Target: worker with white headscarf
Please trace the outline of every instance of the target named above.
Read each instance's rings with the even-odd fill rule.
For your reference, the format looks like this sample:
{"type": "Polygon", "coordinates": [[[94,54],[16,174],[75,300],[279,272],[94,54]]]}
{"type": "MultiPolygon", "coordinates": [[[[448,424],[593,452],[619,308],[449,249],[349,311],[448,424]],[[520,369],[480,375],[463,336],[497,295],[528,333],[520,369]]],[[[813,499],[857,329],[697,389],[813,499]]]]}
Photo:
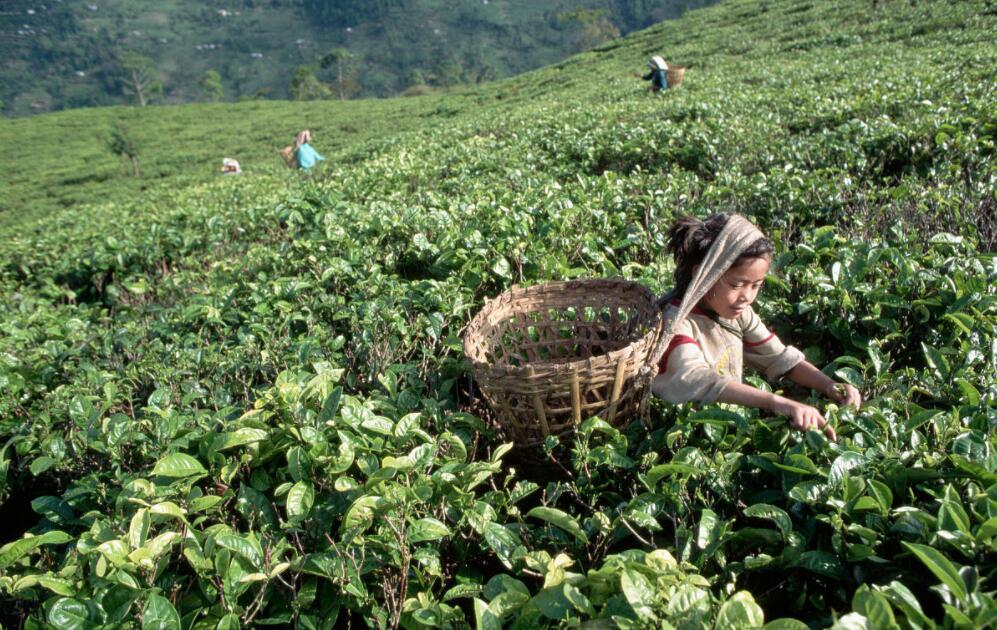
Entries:
{"type": "Polygon", "coordinates": [[[662,57],[658,56],[653,56],[648,63],[650,71],[641,78],[646,81],[651,81],[651,88],[652,92],[656,92],[662,89],[668,89],[667,73],[668,67],[662,57]]]}

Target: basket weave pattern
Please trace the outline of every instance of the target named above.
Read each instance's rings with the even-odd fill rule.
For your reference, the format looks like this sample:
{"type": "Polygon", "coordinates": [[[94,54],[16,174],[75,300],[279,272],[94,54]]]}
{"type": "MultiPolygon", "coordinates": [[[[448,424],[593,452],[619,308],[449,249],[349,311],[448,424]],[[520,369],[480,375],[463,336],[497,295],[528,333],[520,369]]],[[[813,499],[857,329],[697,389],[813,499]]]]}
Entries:
{"type": "Polygon", "coordinates": [[[652,293],[640,284],[622,279],[566,281],[513,289],[488,302],[469,325],[464,338],[464,350],[481,391],[509,436],[520,446],[541,443],[547,435],[565,433],[586,418],[598,415],[618,427],[635,417],[644,398],[636,377],[655,349],[661,315],[652,293]]]}
{"type": "Polygon", "coordinates": [[[668,68],[666,72],[666,76],[669,88],[674,88],[679,86],[683,81],[686,68],[685,66],[674,64],[669,64],[668,68]]]}
{"type": "Polygon", "coordinates": [[[294,145],[292,144],[284,147],[278,151],[279,154],[289,168],[297,168],[297,162],[294,145]]]}

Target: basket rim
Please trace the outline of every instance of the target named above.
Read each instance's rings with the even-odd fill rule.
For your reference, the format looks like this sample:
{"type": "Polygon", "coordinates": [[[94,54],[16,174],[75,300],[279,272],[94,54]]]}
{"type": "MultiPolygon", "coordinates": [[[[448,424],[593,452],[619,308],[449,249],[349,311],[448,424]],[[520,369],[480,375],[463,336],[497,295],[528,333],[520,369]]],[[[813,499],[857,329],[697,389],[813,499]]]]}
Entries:
{"type": "Polygon", "coordinates": [[[575,372],[603,364],[613,364],[634,352],[634,346],[652,342],[660,332],[659,324],[662,314],[659,308],[650,331],[619,349],[594,357],[582,358],[570,361],[538,361],[518,366],[500,366],[476,359],[470,351],[469,338],[483,326],[487,317],[498,304],[513,301],[519,298],[556,291],[586,289],[590,290],[595,286],[611,287],[621,286],[634,290],[648,298],[651,304],[655,304],[655,297],[652,291],[641,283],[621,278],[598,278],[555,281],[522,287],[514,285],[508,290],[485,302],[483,306],[467,326],[462,341],[465,357],[475,371],[495,378],[522,377],[536,378],[575,372]]]}

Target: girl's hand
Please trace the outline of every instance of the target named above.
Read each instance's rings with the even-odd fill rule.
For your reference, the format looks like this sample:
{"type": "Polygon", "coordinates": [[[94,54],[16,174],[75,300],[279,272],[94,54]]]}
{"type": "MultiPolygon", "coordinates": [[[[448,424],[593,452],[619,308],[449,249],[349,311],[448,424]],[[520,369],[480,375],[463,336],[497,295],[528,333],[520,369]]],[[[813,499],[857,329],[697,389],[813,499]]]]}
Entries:
{"type": "Polygon", "coordinates": [[[823,431],[829,440],[836,441],[837,437],[836,433],[816,408],[798,402],[782,398],[772,411],[790,417],[789,424],[792,428],[802,431],[812,430],[817,431],[823,431]]]}
{"type": "Polygon", "coordinates": [[[852,385],[844,383],[835,383],[830,387],[826,393],[828,397],[836,402],[840,405],[854,407],[857,411],[860,407],[862,401],[860,392],[852,385]]]}

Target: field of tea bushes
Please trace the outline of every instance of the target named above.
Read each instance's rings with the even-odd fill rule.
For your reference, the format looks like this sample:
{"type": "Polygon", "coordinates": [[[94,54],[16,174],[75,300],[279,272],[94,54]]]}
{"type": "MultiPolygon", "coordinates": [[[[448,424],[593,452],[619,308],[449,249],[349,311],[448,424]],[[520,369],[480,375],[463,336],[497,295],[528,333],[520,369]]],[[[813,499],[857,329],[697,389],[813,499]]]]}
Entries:
{"type": "MultiPolygon", "coordinates": [[[[22,172],[19,203],[4,208],[0,265],[0,624],[27,628],[458,627],[713,628],[979,628],[997,623],[997,175],[994,158],[997,7],[989,0],[903,2],[728,0],[533,73],[449,95],[355,104],[316,104],[305,123],[313,128],[356,125],[326,152],[329,161],[305,178],[267,160],[278,135],[243,133],[245,175],[206,180],[184,156],[199,156],[237,105],[147,109],[130,122],[173,166],[143,192],[123,174],[81,190],[39,172],[36,196],[22,172]],[[463,357],[460,334],[484,300],[512,286],[573,277],[627,277],[663,293],[673,270],[663,244],[673,216],[743,212],[776,242],[776,261],[756,306],[769,323],[836,379],[857,385],[866,401],[861,410],[841,409],[783,382],[768,385],[820,406],[838,429],[839,441],[790,431],[784,419],[733,406],[656,406],[648,423],[619,428],[588,418],[575,434],[531,451],[513,448],[482,404],[463,357]],[[682,88],[655,97],[633,74],[656,52],[690,67],[682,88]]],[[[2,136],[54,142],[66,113],[2,123],[2,136]]],[[[92,157],[84,143],[66,143],[64,172],[84,173],[92,157]]],[[[254,104],[237,129],[280,117],[290,104],[254,104]]],[[[83,114],[110,125],[127,110],[91,110],[83,114]]]]}

